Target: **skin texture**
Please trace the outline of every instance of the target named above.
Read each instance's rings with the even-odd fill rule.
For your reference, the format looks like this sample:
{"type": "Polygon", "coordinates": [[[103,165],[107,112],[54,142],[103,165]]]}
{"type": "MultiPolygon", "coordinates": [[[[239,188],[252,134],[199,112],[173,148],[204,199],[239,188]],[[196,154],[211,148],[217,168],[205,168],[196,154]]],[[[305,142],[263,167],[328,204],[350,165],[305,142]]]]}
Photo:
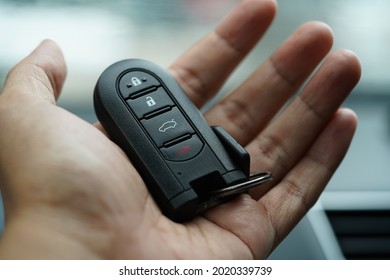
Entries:
{"type": "MultiPolygon", "coordinates": [[[[149,194],[141,178],[123,152],[107,138],[100,124],[91,125],[56,105],[66,74],[66,66],[60,49],[54,42],[46,40],[10,71],[0,96],[0,184],[6,211],[6,227],[0,242],[0,258],[9,259],[262,259],[268,256],[316,201],[346,153],[356,128],[357,118],[352,111],[339,108],[360,78],[360,65],[356,56],[348,50],[338,50],[328,54],[332,45],[332,33],[329,27],[320,22],[309,22],[300,27],[265,61],[229,95],[205,115],[209,123],[221,125],[248,150],[252,159],[251,172],[270,170],[274,177],[267,189],[259,188],[208,211],[204,215],[184,224],[176,224],[162,215],[149,194]],[[310,76],[300,93],[290,99],[310,76]]],[[[276,12],[276,3],[271,0],[244,0],[209,34],[177,59],[168,69],[174,76],[197,106],[201,106],[216,94],[226,79],[267,30],[276,12]]]]}

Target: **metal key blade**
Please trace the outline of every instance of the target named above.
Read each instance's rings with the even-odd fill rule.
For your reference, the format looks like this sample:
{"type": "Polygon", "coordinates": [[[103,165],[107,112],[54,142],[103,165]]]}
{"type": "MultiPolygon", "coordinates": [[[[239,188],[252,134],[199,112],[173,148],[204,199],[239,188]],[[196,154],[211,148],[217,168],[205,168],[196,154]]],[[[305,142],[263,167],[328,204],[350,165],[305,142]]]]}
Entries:
{"type": "Polygon", "coordinates": [[[254,174],[250,176],[248,181],[230,186],[225,188],[214,191],[210,193],[210,196],[217,197],[224,197],[242,193],[251,188],[259,185],[263,184],[272,180],[272,176],[271,172],[264,172],[260,173],[254,174]]]}

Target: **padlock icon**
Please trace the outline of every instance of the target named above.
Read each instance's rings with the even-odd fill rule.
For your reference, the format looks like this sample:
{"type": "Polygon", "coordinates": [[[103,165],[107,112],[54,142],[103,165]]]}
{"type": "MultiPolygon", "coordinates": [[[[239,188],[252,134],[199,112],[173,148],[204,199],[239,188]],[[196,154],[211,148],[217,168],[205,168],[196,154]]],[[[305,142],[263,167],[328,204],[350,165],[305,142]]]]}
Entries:
{"type": "Polygon", "coordinates": [[[132,82],[133,86],[137,86],[142,84],[141,80],[136,77],[132,77],[131,80],[131,84],[132,82]]]}
{"type": "Polygon", "coordinates": [[[156,106],[156,103],[154,99],[152,97],[148,96],[146,98],[146,104],[150,107],[154,106],[155,104],[156,106]]]}

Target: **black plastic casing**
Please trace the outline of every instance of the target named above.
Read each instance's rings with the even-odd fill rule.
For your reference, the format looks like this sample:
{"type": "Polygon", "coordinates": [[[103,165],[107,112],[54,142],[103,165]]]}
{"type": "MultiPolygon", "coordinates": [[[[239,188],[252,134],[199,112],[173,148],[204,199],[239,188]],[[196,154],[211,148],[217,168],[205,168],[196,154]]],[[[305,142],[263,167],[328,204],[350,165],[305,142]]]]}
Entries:
{"type": "Polygon", "coordinates": [[[150,192],[164,214],[175,221],[182,222],[192,218],[201,212],[226,200],[226,198],[215,198],[208,195],[212,190],[221,189],[230,185],[248,180],[249,174],[249,154],[221,128],[215,128],[216,134],[176,81],[167,71],[153,63],[144,60],[130,59],[115,63],[104,71],[97,82],[94,93],[94,104],[97,117],[113,141],[122,148],[142,177],[150,192]],[[127,103],[119,91],[119,79],[131,71],[142,71],[155,77],[168,94],[204,145],[200,153],[193,158],[185,161],[170,161],[165,159],[160,151],[127,103]]]}

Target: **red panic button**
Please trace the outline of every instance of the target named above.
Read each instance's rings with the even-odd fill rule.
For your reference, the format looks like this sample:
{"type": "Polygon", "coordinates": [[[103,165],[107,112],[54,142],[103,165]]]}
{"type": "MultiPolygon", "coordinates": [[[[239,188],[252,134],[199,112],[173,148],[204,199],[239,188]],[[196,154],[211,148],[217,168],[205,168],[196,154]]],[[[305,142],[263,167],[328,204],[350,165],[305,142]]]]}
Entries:
{"type": "Polygon", "coordinates": [[[192,149],[193,148],[189,145],[184,145],[186,146],[181,146],[176,149],[176,154],[179,156],[185,156],[191,153],[192,149]]]}
{"type": "Polygon", "coordinates": [[[203,144],[195,134],[191,138],[183,141],[167,148],[164,147],[160,149],[163,155],[164,155],[165,159],[172,161],[183,161],[188,160],[196,156],[202,150],[203,146],[203,144]]]}

